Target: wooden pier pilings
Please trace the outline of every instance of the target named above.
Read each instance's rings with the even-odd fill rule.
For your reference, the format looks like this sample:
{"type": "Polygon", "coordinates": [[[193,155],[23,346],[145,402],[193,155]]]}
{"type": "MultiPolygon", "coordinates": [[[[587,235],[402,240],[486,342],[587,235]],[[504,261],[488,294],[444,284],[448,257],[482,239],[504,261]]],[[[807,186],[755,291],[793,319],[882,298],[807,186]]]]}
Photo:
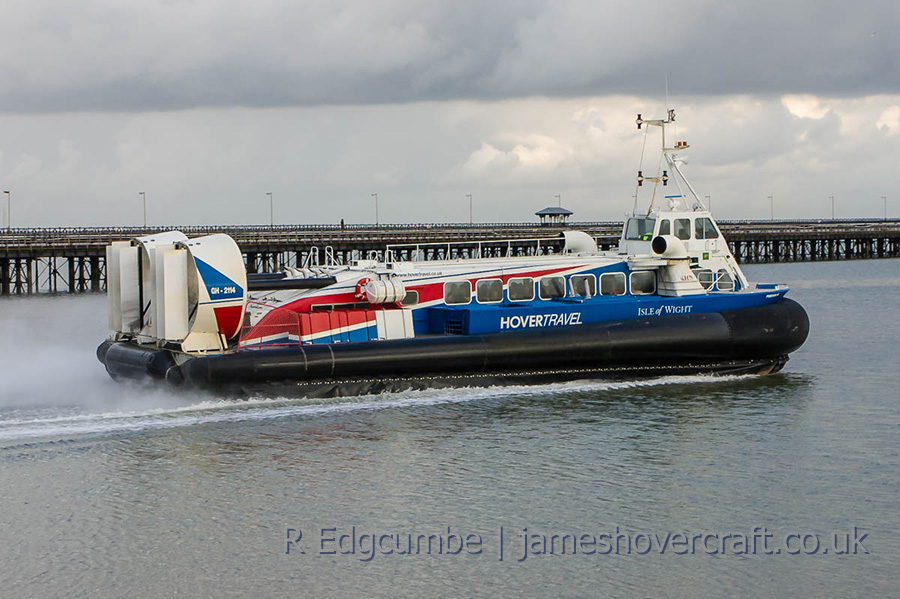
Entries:
{"type": "MultiPolygon", "coordinates": [[[[586,231],[595,238],[602,249],[611,249],[618,244],[621,222],[571,223],[564,227],[517,223],[380,225],[333,225],[228,227],[92,228],[19,229],[0,231],[0,295],[23,295],[41,293],[75,293],[105,290],[105,247],[113,241],[126,240],[149,233],[177,229],[192,237],[221,232],[231,235],[243,251],[248,272],[269,272],[291,267],[327,264],[342,264],[365,258],[384,258],[386,246],[393,245],[405,246],[395,250],[394,259],[410,259],[413,244],[455,243],[445,248],[433,246],[418,259],[438,259],[472,256],[475,251],[485,255],[501,256],[510,251],[518,255],[560,250],[559,232],[573,229],[586,231]],[[511,239],[511,243],[484,243],[496,239],[511,239]],[[536,247],[534,238],[549,238],[536,247]]],[[[718,222],[737,260],[743,263],[772,263],[900,257],[900,221],[866,220],[820,221],[728,221],[718,222]]]]}

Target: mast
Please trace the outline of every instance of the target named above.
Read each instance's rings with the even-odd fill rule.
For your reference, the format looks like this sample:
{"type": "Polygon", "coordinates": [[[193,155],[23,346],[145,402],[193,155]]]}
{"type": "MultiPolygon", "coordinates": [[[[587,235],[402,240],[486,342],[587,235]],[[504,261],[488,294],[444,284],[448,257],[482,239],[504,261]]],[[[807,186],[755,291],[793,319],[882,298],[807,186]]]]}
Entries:
{"type": "Polygon", "coordinates": [[[686,150],[690,147],[686,141],[676,141],[674,146],[666,146],[666,126],[675,123],[675,110],[669,108],[666,119],[643,119],[641,114],[637,115],[636,123],[639,130],[645,125],[661,127],[661,151],[662,155],[656,176],[644,176],[642,169],[638,171],[637,182],[640,189],[645,181],[654,182],[648,213],[665,208],[672,210],[704,211],[708,209],[678,166],[685,161],[679,158],[679,152],[686,150]],[[660,186],[666,187],[670,179],[674,182],[679,191],[679,195],[671,195],[659,198],[660,186]],[[669,206],[662,206],[660,199],[669,200],[669,206]],[[685,192],[686,187],[690,197],[685,192]]]}

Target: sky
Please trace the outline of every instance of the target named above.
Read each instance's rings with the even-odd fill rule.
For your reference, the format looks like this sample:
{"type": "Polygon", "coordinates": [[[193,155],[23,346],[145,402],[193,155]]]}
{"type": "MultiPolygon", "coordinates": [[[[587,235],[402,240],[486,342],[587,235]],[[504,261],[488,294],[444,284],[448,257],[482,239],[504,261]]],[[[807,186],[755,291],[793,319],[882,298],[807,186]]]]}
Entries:
{"type": "MultiPolygon", "coordinates": [[[[148,225],[245,224],[356,223],[374,223],[376,193],[380,223],[469,222],[471,202],[475,222],[534,221],[534,211],[561,202],[580,221],[620,219],[631,206],[645,135],[635,127],[634,117],[661,118],[669,107],[676,108],[677,137],[691,144],[684,172],[721,218],[830,218],[833,195],[836,218],[900,216],[900,12],[889,2],[675,0],[625,3],[602,0],[435,1],[187,0],[5,0],[0,8],[0,188],[0,224],[16,226],[140,226],[146,196],[148,225]]],[[[648,138],[644,165],[657,163],[658,139],[648,138]]]]}

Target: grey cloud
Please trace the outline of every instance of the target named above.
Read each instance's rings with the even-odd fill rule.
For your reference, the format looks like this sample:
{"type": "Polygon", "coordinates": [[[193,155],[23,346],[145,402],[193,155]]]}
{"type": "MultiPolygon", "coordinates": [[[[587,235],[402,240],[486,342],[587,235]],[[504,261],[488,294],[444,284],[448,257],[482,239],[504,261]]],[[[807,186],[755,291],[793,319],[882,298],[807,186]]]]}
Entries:
{"type": "MultiPolygon", "coordinates": [[[[401,105],[296,107],[273,109],[205,109],[135,113],[78,113],[0,116],[0,182],[13,192],[13,226],[102,225],[140,224],[142,191],[147,192],[149,221],[156,225],[267,223],[269,190],[275,194],[275,218],[278,223],[373,222],[373,192],[378,192],[382,222],[467,221],[467,193],[475,195],[475,219],[482,222],[532,220],[534,211],[554,202],[557,193],[580,220],[616,219],[630,206],[644,133],[634,128],[634,111],[653,117],[665,114],[659,98],[600,96],[564,99],[533,98],[498,102],[432,102],[401,105]]],[[[882,215],[881,195],[889,195],[889,215],[897,215],[897,201],[890,192],[900,136],[900,95],[847,99],[823,98],[759,98],[750,96],[672,97],[678,112],[677,138],[691,143],[687,173],[700,194],[711,195],[720,218],[760,218],[769,215],[768,194],[776,196],[776,216],[820,219],[830,214],[829,195],[838,197],[838,215],[874,217],[882,215]],[[816,113],[818,117],[798,117],[794,111],[816,113]]],[[[645,169],[658,162],[658,137],[649,137],[645,169]]],[[[6,221],[5,204],[0,204],[0,225],[6,221]]]]}
{"type": "Polygon", "coordinates": [[[898,14],[889,1],[869,2],[863,11],[848,3],[812,1],[739,3],[708,0],[632,3],[580,0],[473,1],[421,3],[410,0],[383,0],[377,3],[264,0],[252,3],[222,0],[214,4],[173,1],[111,4],[92,0],[76,5],[63,2],[6,3],[0,10],[5,50],[0,57],[0,111],[11,112],[170,110],[214,106],[285,106],[392,103],[457,99],[498,99],[537,95],[560,97],[620,93],[661,95],[666,73],[674,92],[696,94],[758,94],[811,93],[847,96],[900,92],[898,14]]]}

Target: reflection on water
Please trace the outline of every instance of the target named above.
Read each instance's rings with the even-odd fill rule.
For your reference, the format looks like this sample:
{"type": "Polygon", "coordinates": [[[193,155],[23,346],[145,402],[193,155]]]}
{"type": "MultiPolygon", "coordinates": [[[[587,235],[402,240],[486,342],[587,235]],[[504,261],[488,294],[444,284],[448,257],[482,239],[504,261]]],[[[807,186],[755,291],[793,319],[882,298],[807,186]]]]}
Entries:
{"type": "Polygon", "coordinates": [[[111,383],[92,352],[105,333],[105,297],[92,296],[0,301],[0,324],[6,332],[0,352],[7,382],[0,390],[0,595],[20,597],[266,596],[300,592],[318,596],[469,596],[479,594],[539,596],[707,596],[729,594],[825,596],[895,595],[899,548],[896,535],[900,466],[896,434],[900,413],[891,391],[900,384],[895,357],[896,321],[876,316],[900,289],[895,262],[748,267],[752,278],[799,281],[790,294],[809,310],[813,326],[810,339],[780,374],[767,377],[682,377],[626,382],[589,381],[532,387],[438,390],[331,400],[300,400],[266,396],[238,402],[111,383]],[[618,526],[633,532],[746,531],[761,525],[781,535],[795,531],[825,533],[857,526],[870,533],[869,556],[568,555],[499,562],[494,552],[500,526],[508,530],[603,533],[618,526]],[[486,555],[457,559],[446,556],[379,557],[365,563],[354,557],[285,553],[286,529],[352,528],[371,533],[474,531],[484,536],[486,555]],[[852,273],[864,294],[840,284],[852,273]]]}

